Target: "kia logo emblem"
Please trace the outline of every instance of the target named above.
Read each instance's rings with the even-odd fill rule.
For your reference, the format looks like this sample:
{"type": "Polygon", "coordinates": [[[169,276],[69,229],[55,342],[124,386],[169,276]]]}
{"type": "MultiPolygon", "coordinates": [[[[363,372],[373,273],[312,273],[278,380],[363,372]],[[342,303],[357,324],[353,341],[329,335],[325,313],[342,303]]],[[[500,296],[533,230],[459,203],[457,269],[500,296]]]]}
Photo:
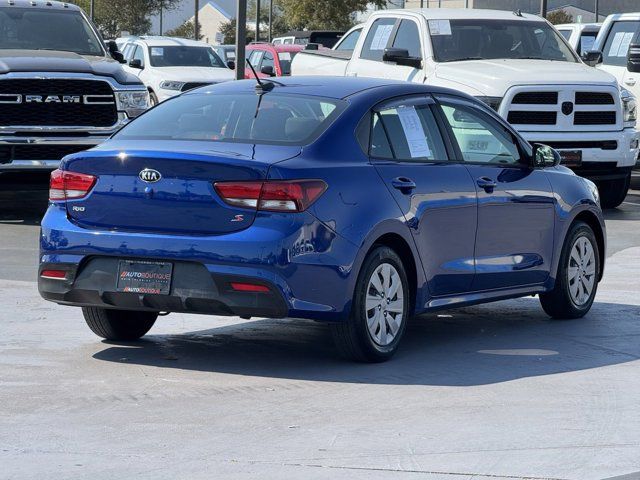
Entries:
{"type": "Polygon", "coordinates": [[[561,107],[562,111],[562,113],[566,115],[570,115],[572,113],[574,108],[574,104],[571,102],[563,102],[561,107]]]}
{"type": "Polygon", "coordinates": [[[154,183],[159,181],[162,177],[159,171],[152,169],[146,168],[139,172],[139,179],[147,183],[154,183]]]}

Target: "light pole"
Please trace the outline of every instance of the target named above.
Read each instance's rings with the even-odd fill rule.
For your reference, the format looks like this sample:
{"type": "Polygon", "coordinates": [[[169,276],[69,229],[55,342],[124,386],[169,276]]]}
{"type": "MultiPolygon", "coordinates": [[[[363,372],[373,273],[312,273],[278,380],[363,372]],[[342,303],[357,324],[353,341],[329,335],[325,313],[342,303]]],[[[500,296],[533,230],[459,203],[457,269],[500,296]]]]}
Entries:
{"type": "Polygon", "coordinates": [[[194,3],[194,38],[195,40],[199,40],[199,17],[198,19],[199,11],[199,0],[195,0],[194,3]]]}
{"type": "Polygon", "coordinates": [[[599,21],[599,0],[595,0],[595,9],[594,7],[595,13],[595,23],[598,23],[599,21]]]}
{"type": "Polygon", "coordinates": [[[546,18],[547,12],[547,0],[541,0],[540,9],[540,15],[542,18],[546,18]]]}
{"type": "Polygon", "coordinates": [[[260,0],[256,0],[256,27],[255,40],[257,43],[260,39],[260,0]]]}
{"type": "Polygon", "coordinates": [[[90,18],[93,22],[94,18],[94,6],[95,0],[91,0],[90,3],[90,18]]]}
{"type": "Polygon", "coordinates": [[[273,0],[269,0],[269,22],[268,37],[268,41],[271,42],[272,40],[272,29],[273,9],[273,0]]]}
{"type": "Polygon", "coordinates": [[[247,0],[238,0],[237,4],[236,21],[236,53],[235,76],[236,80],[244,79],[245,66],[246,24],[247,0]]]}

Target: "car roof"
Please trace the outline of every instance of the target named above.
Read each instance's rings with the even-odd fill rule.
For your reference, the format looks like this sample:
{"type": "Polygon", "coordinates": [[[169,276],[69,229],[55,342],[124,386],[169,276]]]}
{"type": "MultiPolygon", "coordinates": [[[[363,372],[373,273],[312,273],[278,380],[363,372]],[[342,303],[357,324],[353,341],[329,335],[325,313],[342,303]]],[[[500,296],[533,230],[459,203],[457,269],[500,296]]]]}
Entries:
{"type": "Polygon", "coordinates": [[[56,1],[43,0],[10,0],[12,1],[3,2],[2,6],[7,7],[15,6],[16,7],[43,8],[60,9],[64,9],[78,11],[82,9],[76,5],[68,3],[56,1]]]}
{"type": "Polygon", "coordinates": [[[187,39],[162,36],[140,36],[138,37],[131,37],[130,40],[146,44],[148,46],[179,46],[210,47],[210,45],[205,42],[187,39]]]}
{"type": "MultiPolygon", "coordinates": [[[[392,95],[404,95],[420,93],[456,93],[449,89],[421,84],[387,79],[355,77],[304,76],[297,76],[293,77],[279,77],[271,82],[275,84],[273,92],[302,95],[318,96],[328,98],[343,99],[367,90],[378,88],[387,88],[398,92],[392,95]]],[[[255,92],[256,83],[253,79],[220,83],[191,90],[183,95],[203,94],[213,90],[217,93],[238,93],[255,92]]],[[[460,96],[467,96],[459,92],[460,96]]]]}
{"type": "Polygon", "coordinates": [[[448,8],[418,8],[414,9],[402,9],[380,10],[373,13],[371,17],[385,16],[403,13],[415,14],[420,15],[427,19],[450,20],[462,20],[466,19],[483,20],[506,20],[529,21],[545,21],[540,17],[536,15],[520,12],[517,13],[513,11],[482,9],[448,8]]]}
{"type": "Polygon", "coordinates": [[[277,52],[296,52],[300,51],[304,49],[304,45],[288,44],[279,44],[275,45],[265,42],[260,43],[254,43],[247,45],[246,50],[259,49],[263,49],[274,50],[277,52]]]}

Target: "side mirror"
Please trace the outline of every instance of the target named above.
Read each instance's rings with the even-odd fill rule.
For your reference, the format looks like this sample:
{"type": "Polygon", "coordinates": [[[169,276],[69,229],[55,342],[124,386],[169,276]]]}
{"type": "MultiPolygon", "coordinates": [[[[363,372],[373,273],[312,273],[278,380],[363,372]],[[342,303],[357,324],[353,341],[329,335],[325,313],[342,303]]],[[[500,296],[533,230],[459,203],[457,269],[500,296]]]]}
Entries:
{"type": "Polygon", "coordinates": [[[261,73],[271,76],[275,76],[274,66],[263,66],[261,69],[261,73]]]}
{"type": "Polygon", "coordinates": [[[307,43],[309,44],[305,45],[304,50],[319,50],[320,44],[316,43],[307,43]]]}
{"type": "Polygon", "coordinates": [[[137,69],[143,69],[142,61],[139,59],[131,59],[129,62],[129,67],[137,69]]]}
{"type": "Polygon", "coordinates": [[[396,48],[385,48],[383,55],[383,61],[388,62],[395,63],[398,65],[410,66],[414,68],[422,68],[422,59],[419,57],[413,57],[409,56],[408,50],[404,49],[396,48]]]}
{"type": "Polygon", "coordinates": [[[125,63],[124,57],[122,53],[119,51],[117,44],[114,40],[110,40],[106,42],[106,45],[109,53],[112,58],[120,63],[125,63]]]}
{"type": "Polygon", "coordinates": [[[554,149],[546,145],[537,143],[533,145],[533,153],[534,163],[536,167],[545,167],[558,166],[561,162],[561,157],[559,153],[554,149]]]}
{"type": "Polygon", "coordinates": [[[235,62],[234,60],[230,60],[226,62],[229,69],[235,70],[236,67],[235,62]]]}
{"type": "Polygon", "coordinates": [[[594,51],[588,51],[584,53],[581,58],[587,65],[594,67],[602,62],[603,55],[601,51],[597,51],[593,50],[594,51]]]}
{"type": "Polygon", "coordinates": [[[627,59],[627,69],[629,72],[640,73],[640,43],[632,43],[629,48],[627,59]]]}

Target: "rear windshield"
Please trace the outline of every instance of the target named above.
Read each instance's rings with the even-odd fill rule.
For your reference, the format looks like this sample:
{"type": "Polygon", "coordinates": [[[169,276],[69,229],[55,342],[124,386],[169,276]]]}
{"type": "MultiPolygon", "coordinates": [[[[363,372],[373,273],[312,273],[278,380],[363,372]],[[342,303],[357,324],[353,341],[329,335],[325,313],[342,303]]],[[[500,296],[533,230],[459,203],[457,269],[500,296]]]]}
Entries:
{"type": "Polygon", "coordinates": [[[22,8],[12,7],[0,7],[0,50],[7,49],[54,50],[72,52],[83,55],[104,56],[105,54],[100,41],[79,11],[32,8],[22,8]]]}
{"type": "Polygon", "coordinates": [[[319,136],[335,119],[346,106],[346,102],[333,99],[269,93],[260,96],[252,93],[242,94],[193,94],[181,96],[163,103],[149,111],[122,129],[114,138],[129,140],[199,140],[258,144],[304,145],[309,143],[319,136]]]}
{"type": "Polygon", "coordinates": [[[175,46],[150,46],[149,50],[150,64],[155,67],[174,67],[178,66],[187,67],[214,67],[227,68],[217,54],[209,47],[175,46]]]}

